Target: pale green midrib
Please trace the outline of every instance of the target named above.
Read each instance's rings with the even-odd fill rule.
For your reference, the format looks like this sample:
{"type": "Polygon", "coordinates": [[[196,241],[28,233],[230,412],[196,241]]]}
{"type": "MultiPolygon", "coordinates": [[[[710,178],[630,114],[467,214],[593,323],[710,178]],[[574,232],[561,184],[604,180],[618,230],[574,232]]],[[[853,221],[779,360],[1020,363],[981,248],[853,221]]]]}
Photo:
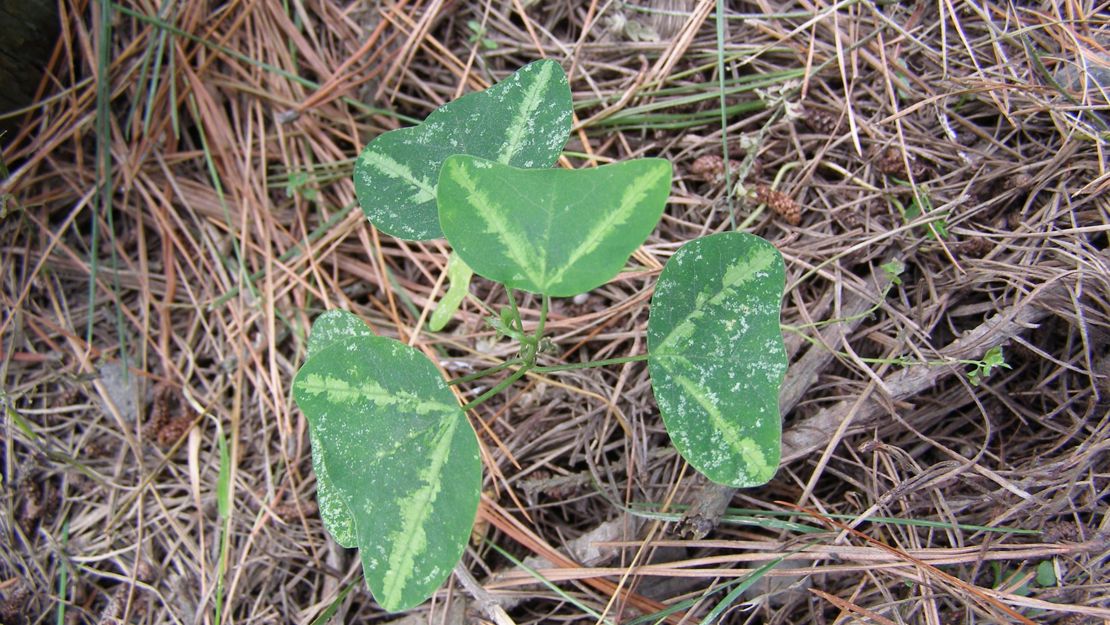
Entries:
{"type": "Polygon", "coordinates": [[[366,399],[377,405],[408,407],[418,414],[427,414],[431,412],[453,413],[458,407],[435,401],[423,400],[409,393],[397,391],[389,391],[372,381],[366,381],[362,386],[353,386],[340,379],[313,373],[297,384],[303,391],[316,395],[325,393],[329,401],[348,404],[358,399],[366,399]]]}
{"type": "Polygon", "coordinates": [[[479,189],[462,164],[457,163],[447,171],[451,178],[468,193],[465,199],[504,245],[506,253],[525,273],[530,281],[538,287],[542,285],[542,271],[538,272],[532,261],[534,257],[530,255],[527,241],[518,233],[513,231],[508,221],[504,220],[504,211],[491,200],[485,192],[479,189]]]}
{"type": "Polygon", "coordinates": [[[541,72],[532,83],[527,86],[524,99],[509,124],[506,140],[496,160],[507,166],[518,153],[527,134],[527,122],[545,101],[542,95],[546,89],[553,72],[553,67],[549,64],[544,64],[541,68],[541,72]]]}
{"type": "Polygon", "coordinates": [[[668,372],[672,377],[707,413],[713,426],[724,434],[729,446],[738,450],[743,436],[732,423],[728,422],[715,404],[705,397],[700,386],[689,378],[668,368],[668,372]]]}
{"type": "Polygon", "coordinates": [[[742,458],[751,469],[749,475],[760,479],[766,474],[769,466],[761,450],[755,442],[749,437],[744,436],[734,425],[726,419],[717,406],[705,397],[700,386],[686,376],[676,373],[664,364],[669,374],[703,409],[709,417],[711,424],[723,434],[728,445],[742,458]]]}
{"type": "Polygon", "coordinates": [[[460,423],[460,418],[449,419],[439,434],[432,452],[431,462],[418,476],[425,485],[397,504],[402,516],[400,530],[401,540],[393,542],[394,548],[389,557],[389,566],[384,580],[382,605],[387,606],[397,606],[406,584],[415,571],[414,559],[427,548],[427,537],[423,526],[440,490],[442,470],[449,456],[453,433],[460,423]]]}
{"type": "Polygon", "coordinates": [[[402,180],[423,193],[428,194],[433,198],[435,197],[435,186],[422,178],[418,178],[409,167],[384,154],[370,150],[364,152],[361,158],[368,165],[375,166],[388,177],[402,180]]]}
{"type": "Polygon", "coordinates": [[[774,255],[771,251],[760,249],[750,257],[750,261],[746,263],[748,269],[742,272],[731,282],[723,285],[720,291],[700,305],[696,305],[686,316],[683,320],[673,326],[671,330],[653,350],[658,350],[662,353],[668,352],[671,347],[670,343],[678,336],[685,334],[694,320],[704,315],[706,311],[718,305],[734,292],[736,288],[752,279],[759,272],[769,267],[774,262],[774,255]]]}
{"type": "MultiPolygon", "coordinates": [[[[384,446],[373,454],[372,459],[373,462],[379,462],[393,456],[405,446],[428,430],[438,428],[440,424],[433,424],[433,425],[420,429],[411,430],[403,436],[391,441],[390,445],[384,446]]],[[[453,412],[449,415],[444,415],[445,418],[455,418],[455,413],[453,412]]]]}
{"type": "Polygon", "coordinates": [[[631,215],[646,195],[651,186],[668,171],[666,167],[654,167],[634,180],[628,187],[622,196],[620,205],[592,227],[578,247],[571,251],[566,260],[555,274],[548,279],[547,287],[558,284],[568,270],[584,257],[595,250],[613,229],[625,222],[631,215]]]}

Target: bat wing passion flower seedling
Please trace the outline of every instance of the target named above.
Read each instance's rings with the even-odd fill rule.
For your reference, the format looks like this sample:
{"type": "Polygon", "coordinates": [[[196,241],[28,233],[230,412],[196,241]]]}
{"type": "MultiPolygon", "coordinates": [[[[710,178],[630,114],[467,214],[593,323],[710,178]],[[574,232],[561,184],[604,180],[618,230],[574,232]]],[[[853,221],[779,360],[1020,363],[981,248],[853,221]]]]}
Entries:
{"type": "MultiPolygon", "coordinates": [[[[359,199],[370,220],[388,234],[415,239],[445,237],[452,248],[452,299],[457,303],[466,294],[455,287],[474,273],[505,285],[511,298],[518,289],[541,295],[542,305],[535,332],[526,333],[514,303],[493,325],[521,342],[521,357],[493,369],[511,373],[465,406],[461,406],[434,363],[413,347],[373,334],[361,320],[346,311],[328,311],[314,321],[308,345],[308,357],[293,381],[293,396],[308,419],[321,516],[328,531],[344,547],[358,547],[367,583],[382,608],[394,612],[417,606],[435,592],[461,557],[477,511],[482,477],[478,439],[465,413],[534,370],[551,297],[570,297],[611,281],[655,227],[665,207],[673,173],[668,160],[649,158],[578,170],[551,169],[568,137],[571,104],[566,77],[557,63],[539,60],[484,92],[464,96],[431,114],[422,125],[384,134],[369,144],[356,164],[355,181],[359,199]]],[[[623,360],[647,360],[660,412],[680,454],[712,480],[735,486],[755,486],[772,478],[779,462],[780,428],[777,396],[787,363],[778,321],[784,281],[783,258],[771,244],[748,233],[726,232],[691,241],[678,250],[661,273],[651,305],[647,354],[623,360]]],[[[605,365],[584,362],[576,368],[605,365]]]]}

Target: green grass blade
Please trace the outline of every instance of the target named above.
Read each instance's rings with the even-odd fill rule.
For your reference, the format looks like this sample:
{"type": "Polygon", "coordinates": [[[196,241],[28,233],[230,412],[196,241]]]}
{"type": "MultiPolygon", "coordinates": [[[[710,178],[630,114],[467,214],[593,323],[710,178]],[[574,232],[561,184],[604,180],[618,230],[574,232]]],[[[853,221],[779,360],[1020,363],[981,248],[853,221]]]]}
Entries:
{"type": "Polygon", "coordinates": [[[701,622],[701,625],[710,625],[729,607],[738,599],[743,592],[752,586],[776,566],[784,560],[786,555],[774,559],[754,571],[727,594],[706,616],[701,622]]]}
{"type": "Polygon", "coordinates": [[[317,618],[312,621],[311,625],[326,625],[336,613],[343,602],[352,590],[358,586],[358,582],[351,582],[341,591],[337,597],[317,618]]]}

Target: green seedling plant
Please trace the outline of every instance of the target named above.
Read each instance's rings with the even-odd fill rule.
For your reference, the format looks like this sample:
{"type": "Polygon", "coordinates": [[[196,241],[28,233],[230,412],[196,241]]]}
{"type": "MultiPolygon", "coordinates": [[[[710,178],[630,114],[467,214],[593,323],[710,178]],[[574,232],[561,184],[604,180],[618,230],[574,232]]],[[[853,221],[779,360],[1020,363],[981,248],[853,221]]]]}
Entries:
{"type": "Polygon", "coordinates": [[[1011,369],[1010,365],[1006,362],[1001,346],[994,346],[986,352],[981,360],[975,361],[966,361],[973,367],[967,373],[968,380],[974,386],[979,386],[983,380],[991,376],[995,368],[1000,368],[1011,369]]]}
{"type": "Polygon", "coordinates": [[[484,26],[478,20],[468,20],[466,23],[467,28],[472,32],[467,41],[471,43],[479,42],[484,49],[489,50],[494,50],[498,48],[497,42],[485,36],[487,34],[484,26]]]}
{"type": "Polygon", "coordinates": [[[477,512],[482,478],[479,441],[466,413],[529,374],[646,360],[661,417],[678,451],[692,466],[715,482],[742,488],[770,481],[779,464],[781,428],[777,395],[787,366],[779,319],[786,272],[781,254],[765,240],[743,232],[723,232],[688,242],[671,257],[659,276],[651,303],[645,354],[588,363],[541,366],[538,359],[551,343],[544,333],[552,298],[583,294],[615,278],[662,217],[671,186],[672,166],[666,159],[644,158],[578,170],[552,168],[570,136],[571,100],[565,74],[556,62],[544,60],[530,64],[485,91],[466,95],[437,109],[420,125],[383,134],[366,146],[355,166],[356,191],[364,211],[377,228],[396,237],[421,240],[445,237],[453,251],[447,267],[449,290],[430,320],[431,330],[442,329],[467,293],[472,273],[505,286],[510,302],[488,321],[497,332],[520,343],[518,357],[456,380],[445,380],[438,367],[418,349],[374,333],[356,315],[335,309],[316,318],[308,340],[307,358],[293,381],[293,396],[308,419],[320,511],[326,529],[341,546],[358,548],[367,584],[382,608],[394,612],[414,607],[434,593],[461,558],[477,512]],[[503,379],[462,406],[450,387],[495,374],[503,379]],[[538,295],[541,309],[535,323],[524,324],[515,301],[520,291],[538,295]]]}

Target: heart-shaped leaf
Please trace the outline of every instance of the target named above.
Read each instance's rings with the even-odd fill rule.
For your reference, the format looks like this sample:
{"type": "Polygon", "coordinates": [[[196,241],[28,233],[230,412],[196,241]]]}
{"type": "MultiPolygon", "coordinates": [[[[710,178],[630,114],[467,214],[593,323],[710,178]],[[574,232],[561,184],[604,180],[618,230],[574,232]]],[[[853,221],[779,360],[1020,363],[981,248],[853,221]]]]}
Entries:
{"type": "Polygon", "coordinates": [[[293,383],[294,398],[319,433],[313,454],[321,453],[329,478],[353,519],[364,575],[378,603],[388,611],[399,611],[420,604],[440,586],[461,556],[475,519],[481,483],[481,468],[477,439],[456,400],[433,364],[418,351],[399,342],[377,336],[351,336],[322,347],[302,366],[293,383]]]}
{"type": "MultiPolygon", "coordinates": [[[[328,475],[324,462],[317,420],[309,417],[309,435],[312,451],[312,463],[317,482],[317,501],[321,518],[326,529],[336,542],[346,548],[352,548],[357,546],[354,523],[346,506],[328,475]]],[[[335,342],[341,342],[360,337],[372,337],[372,333],[363,321],[353,314],[342,310],[329,310],[317,317],[313,324],[308,343],[307,354],[309,359],[322,349],[335,342]]]]}
{"type": "Polygon", "coordinates": [[[640,159],[588,169],[520,169],[465,155],[449,157],[441,169],[437,196],[441,225],[451,245],[476,273],[514,288],[555,296],[570,296],[593,289],[614,277],[659,221],[669,193],[672,170],[670,162],[664,159],[640,159]]]}
{"type": "Polygon", "coordinates": [[[441,163],[453,154],[468,154],[523,167],[547,168],[556,161],[569,137],[572,112],[571,94],[565,73],[556,61],[540,60],[527,65],[487,90],[466,95],[444,105],[432,113],[419,125],[384,133],[368,144],[357,160],[354,175],[356,194],[366,215],[380,230],[401,239],[422,240],[442,237],[435,204],[435,187],[441,163]]]}
{"type": "Polygon", "coordinates": [[[697,239],[685,244],[668,262],[659,277],[651,304],[648,332],[649,370],[654,394],[669,435],[684,459],[714,482],[739,487],[766,484],[776,472],[780,459],[781,431],[778,396],[787,363],[779,321],[785,274],[782,256],[771,244],[756,236],[739,232],[727,232],[697,239]]]}

